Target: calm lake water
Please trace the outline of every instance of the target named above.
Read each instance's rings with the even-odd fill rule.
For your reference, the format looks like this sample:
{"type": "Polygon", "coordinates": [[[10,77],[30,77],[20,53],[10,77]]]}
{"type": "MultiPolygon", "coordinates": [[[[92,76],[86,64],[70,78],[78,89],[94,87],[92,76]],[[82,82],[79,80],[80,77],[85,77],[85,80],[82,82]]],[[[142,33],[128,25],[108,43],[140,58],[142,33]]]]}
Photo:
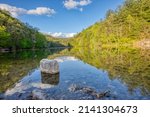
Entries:
{"type": "Polygon", "coordinates": [[[14,53],[6,53],[0,54],[0,99],[53,99],[57,100],[62,99],[91,99],[89,100],[98,99],[114,99],[116,100],[121,99],[125,100],[132,99],[150,99],[150,50],[143,50],[123,47],[118,49],[118,48],[91,50],[89,48],[65,49],[64,50],[58,49],[45,50],[35,51],[21,51],[14,53]],[[39,61],[44,58],[53,59],[57,59],[59,63],[60,73],[55,75],[44,74],[40,72],[39,65],[39,61]]]}

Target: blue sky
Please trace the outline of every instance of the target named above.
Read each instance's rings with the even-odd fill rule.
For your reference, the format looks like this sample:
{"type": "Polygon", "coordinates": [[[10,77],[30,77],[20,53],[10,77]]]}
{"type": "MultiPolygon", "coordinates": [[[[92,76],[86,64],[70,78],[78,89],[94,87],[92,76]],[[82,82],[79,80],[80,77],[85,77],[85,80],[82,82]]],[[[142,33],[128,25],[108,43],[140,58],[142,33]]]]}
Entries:
{"type": "Polygon", "coordinates": [[[79,32],[98,21],[102,18],[104,18],[107,10],[110,9],[116,9],[118,5],[122,4],[124,0],[0,0],[0,8],[6,9],[11,12],[12,12],[13,16],[18,18],[19,19],[24,22],[26,22],[35,27],[39,28],[41,32],[51,32],[56,34],[56,36],[58,32],[61,33],[75,33],[79,32]]]}

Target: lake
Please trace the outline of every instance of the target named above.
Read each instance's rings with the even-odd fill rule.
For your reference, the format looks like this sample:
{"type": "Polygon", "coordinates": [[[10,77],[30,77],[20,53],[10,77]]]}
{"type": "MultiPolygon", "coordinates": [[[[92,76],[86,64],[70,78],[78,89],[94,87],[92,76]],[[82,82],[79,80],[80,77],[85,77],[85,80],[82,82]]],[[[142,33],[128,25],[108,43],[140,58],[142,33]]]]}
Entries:
{"type": "Polygon", "coordinates": [[[10,100],[8,99],[17,100],[37,99],[52,100],[77,100],[75,99],[84,100],[137,100],[135,99],[144,100],[150,99],[150,50],[145,50],[126,47],[122,47],[120,48],[103,48],[97,49],[81,48],[63,49],[59,49],[39,50],[31,51],[27,50],[9,53],[0,53],[0,99],[10,100]],[[44,58],[53,59],[57,59],[59,63],[59,74],[52,75],[41,73],[39,66],[39,61],[44,58]]]}

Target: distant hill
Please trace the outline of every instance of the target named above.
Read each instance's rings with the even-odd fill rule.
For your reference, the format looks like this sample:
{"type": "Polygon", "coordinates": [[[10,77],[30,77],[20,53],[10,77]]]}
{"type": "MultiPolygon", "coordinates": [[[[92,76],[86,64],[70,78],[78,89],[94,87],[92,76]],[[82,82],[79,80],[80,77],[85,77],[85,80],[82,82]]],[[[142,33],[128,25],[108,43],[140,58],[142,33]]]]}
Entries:
{"type": "Polygon", "coordinates": [[[84,30],[75,37],[73,43],[72,41],[73,46],[84,46],[94,48],[94,47],[98,47],[104,45],[115,45],[115,44],[119,45],[132,44],[137,41],[144,40],[150,40],[150,0],[126,0],[123,5],[118,7],[117,10],[113,11],[114,10],[109,10],[106,15],[105,19],[98,22],[88,28],[84,30]]]}
{"type": "Polygon", "coordinates": [[[47,40],[50,42],[55,43],[57,44],[55,45],[59,44],[69,47],[71,46],[70,42],[72,41],[72,38],[57,38],[50,35],[45,35],[47,40]]]}

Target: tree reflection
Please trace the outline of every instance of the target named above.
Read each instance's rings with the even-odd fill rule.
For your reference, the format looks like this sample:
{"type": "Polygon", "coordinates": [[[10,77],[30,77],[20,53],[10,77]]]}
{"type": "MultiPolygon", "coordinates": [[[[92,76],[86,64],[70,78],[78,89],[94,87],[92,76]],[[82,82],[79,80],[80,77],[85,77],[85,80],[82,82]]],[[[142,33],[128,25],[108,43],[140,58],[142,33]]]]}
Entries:
{"type": "Polygon", "coordinates": [[[128,86],[128,90],[132,92],[134,89],[138,88],[142,91],[143,95],[146,95],[150,93],[150,50],[144,50],[135,48],[125,47],[120,47],[118,48],[104,48],[98,49],[80,48],[76,48],[72,49],[74,55],[86,63],[87,63],[97,68],[108,72],[110,80],[111,79],[119,79],[128,86]]]}
{"type": "Polygon", "coordinates": [[[52,50],[47,50],[27,51],[20,51],[16,53],[6,53],[0,54],[0,87],[0,93],[4,93],[7,89],[13,87],[16,82],[20,80],[25,76],[31,73],[29,72],[31,71],[39,66],[39,61],[43,58],[47,58],[48,55],[54,55],[52,54],[57,53],[63,49],[50,49],[52,50]]]}

